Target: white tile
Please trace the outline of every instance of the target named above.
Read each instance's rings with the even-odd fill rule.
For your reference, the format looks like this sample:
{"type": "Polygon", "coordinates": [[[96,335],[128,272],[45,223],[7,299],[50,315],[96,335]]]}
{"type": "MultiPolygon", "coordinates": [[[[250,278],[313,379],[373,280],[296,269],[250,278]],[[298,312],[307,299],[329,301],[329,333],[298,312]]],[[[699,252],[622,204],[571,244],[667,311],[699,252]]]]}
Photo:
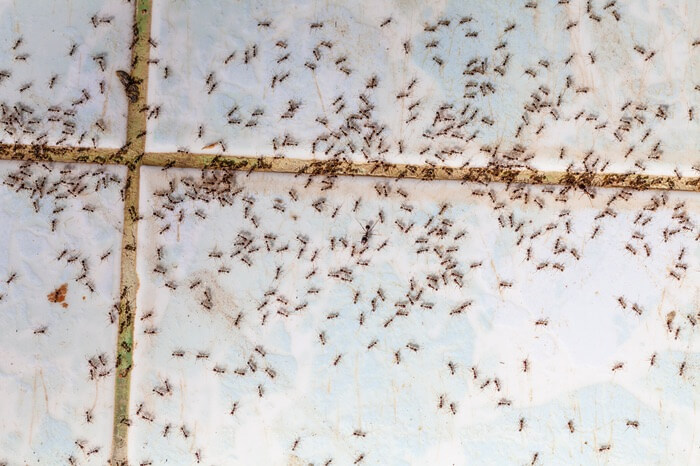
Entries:
{"type": "Polygon", "coordinates": [[[684,464],[697,456],[693,407],[698,401],[698,316],[700,244],[697,216],[700,199],[697,194],[597,190],[594,199],[579,191],[561,194],[561,188],[505,186],[360,178],[314,179],[274,174],[207,174],[204,182],[200,170],[142,169],[138,262],[140,280],[130,415],[129,462],[193,462],[198,458],[205,464],[327,464],[352,464],[363,454],[363,464],[530,464],[537,452],[536,463],[684,464]],[[373,225],[366,239],[363,227],[373,225]]]}
{"type": "Polygon", "coordinates": [[[611,172],[698,175],[700,156],[698,141],[700,102],[700,7],[693,1],[644,2],[556,1],[428,2],[379,1],[219,2],[209,0],[197,2],[156,2],[151,33],[159,45],[151,54],[160,61],[150,68],[149,102],[159,115],[149,121],[148,148],[153,151],[187,150],[197,152],[326,159],[337,158],[455,166],[483,166],[491,162],[549,170],[563,170],[573,163],[577,169],[611,172]],[[373,75],[378,78],[376,88],[367,88],[373,75]]]}
{"type": "Polygon", "coordinates": [[[88,0],[59,0],[48,3],[0,1],[0,143],[40,144],[116,148],[125,144],[126,129],[127,97],[115,71],[130,69],[133,14],[133,3],[120,0],[96,2],[88,0]]]}
{"type": "Polygon", "coordinates": [[[121,167],[55,164],[20,164],[16,162],[0,162],[0,237],[4,246],[0,249],[0,418],[0,464],[68,464],[71,457],[79,464],[104,464],[110,457],[113,417],[117,313],[113,307],[118,299],[123,207],[121,196],[125,172],[121,167]]]}

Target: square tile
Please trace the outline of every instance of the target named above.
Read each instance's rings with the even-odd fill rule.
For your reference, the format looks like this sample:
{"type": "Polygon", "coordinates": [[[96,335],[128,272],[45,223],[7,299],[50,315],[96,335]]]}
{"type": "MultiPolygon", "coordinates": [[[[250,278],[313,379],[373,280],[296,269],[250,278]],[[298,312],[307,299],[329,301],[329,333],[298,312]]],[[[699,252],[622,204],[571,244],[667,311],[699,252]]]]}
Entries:
{"type": "Polygon", "coordinates": [[[104,464],[110,459],[113,418],[115,359],[118,313],[114,306],[118,299],[123,210],[121,194],[126,173],[122,167],[56,164],[20,164],[16,162],[0,162],[0,236],[4,246],[0,251],[0,426],[0,464],[70,464],[104,464]]]}
{"type": "Polygon", "coordinates": [[[504,1],[469,3],[434,1],[408,4],[402,1],[312,2],[248,1],[225,3],[208,0],[197,2],[156,2],[151,32],[158,45],[151,53],[159,62],[150,67],[149,104],[158,110],[149,121],[148,150],[162,152],[186,151],[251,156],[284,156],[308,159],[384,160],[397,163],[483,166],[492,164],[562,171],[570,167],[589,171],[697,176],[700,169],[697,137],[700,121],[700,48],[696,34],[700,27],[697,4],[686,1],[657,3],[504,1]]]}
{"type": "Polygon", "coordinates": [[[93,2],[89,0],[60,0],[40,4],[29,2],[2,2],[0,8],[0,143],[37,144],[110,148],[120,147],[125,143],[126,133],[127,98],[116,71],[130,69],[133,14],[133,3],[120,0],[93,2]]]}
{"type": "Polygon", "coordinates": [[[505,186],[361,178],[311,178],[277,174],[216,172],[143,167],[138,258],[140,283],[130,410],[129,461],[135,464],[150,461],[258,464],[420,464],[584,463],[680,463],[696,454],[692,432],[697,424],[692,407],[697,401],[699,256],[698,194],[598,189],[588,193],[560,187],[505,186]]]}

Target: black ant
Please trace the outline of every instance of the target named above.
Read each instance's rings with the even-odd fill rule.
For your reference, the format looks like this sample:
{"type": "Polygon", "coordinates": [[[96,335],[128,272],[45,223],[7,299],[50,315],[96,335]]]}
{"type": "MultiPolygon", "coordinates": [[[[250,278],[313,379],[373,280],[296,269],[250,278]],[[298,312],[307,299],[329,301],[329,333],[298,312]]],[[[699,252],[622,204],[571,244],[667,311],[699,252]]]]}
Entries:
{"type": "Polygon", "coordinates": [[[365,226],[363,227],[364,233],[361,240],[361,244],[367,244],[371,237],[373,228],[376,224],[376,222],[370,224],[369,223],[365,226]]]}

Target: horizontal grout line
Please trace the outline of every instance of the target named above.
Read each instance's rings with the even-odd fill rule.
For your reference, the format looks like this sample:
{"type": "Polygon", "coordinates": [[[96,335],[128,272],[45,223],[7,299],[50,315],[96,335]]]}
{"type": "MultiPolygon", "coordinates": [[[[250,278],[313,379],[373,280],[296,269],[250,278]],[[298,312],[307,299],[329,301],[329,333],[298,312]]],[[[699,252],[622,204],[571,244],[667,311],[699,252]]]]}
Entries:
{"type": "Polygon", "coordinates": [[[144,152],[140,159],[125,147],[120,149],[17,145],[1,144],[0,149],[0,160],[15,160],[123,164],[132,168],[138,164],[166,167],[191,168],[208,168],[334,176],[363,176],[393,178],[407,178],[429,180],[454,180],[487,183],[491,182],[533,184],[550,184],[583,187],[599,187],[691,191],[700,192],[700,177],[684,177],[657,175],[582,172],[537,171],[504,167],[475,167],[457,168],[385,163],[357,163],[333,160],[310,160],[290,158],[225,156],[212,154],[144,152]]]}
{"type": "Polygon", "coordinates": [[[334,160],[309,160],[289,158],[224,156],[211,154],[178,153],[145,153],[142,161],[142,165],[185,168],[207,168],[333,176],[369,176],[391,178],[407,178],[429,180],[453,180],[486,183],[493,182],[527,184],[549,184],[582,187],[615,187],[619,188],[693,191],[700,192],[700,177],[686,177],[634,174],[615,174],[584,172],[537,171],[504,167],[474,167],[458,168],[382,163],[356,163],[334,160]]]}
{"type": "Polygon", "coordinates": [[[0,160],[13,160],[39,162],[94,163],[109,164],[127,164],[126,149],[114,149],[36,145],[20,145],[0,144],[0,160]]]}

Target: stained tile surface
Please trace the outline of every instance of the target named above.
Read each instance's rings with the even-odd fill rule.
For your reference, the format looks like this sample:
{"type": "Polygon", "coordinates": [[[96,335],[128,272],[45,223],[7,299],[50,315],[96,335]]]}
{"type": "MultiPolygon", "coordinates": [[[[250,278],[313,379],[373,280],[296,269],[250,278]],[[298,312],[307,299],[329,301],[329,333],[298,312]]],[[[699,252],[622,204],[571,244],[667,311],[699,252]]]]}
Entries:
{"type": "Polygon", "coordinates": [[[110,458],[114,395],[114,367],[116,355],[117,311],[114,306],[118,297],[121,235],[123,208],[121,194],[125,173],[122,168],[58,164],[20,164],[13,162],[0,162],[0,236],[4,245],[0,250],[0,408],[0,464],[70,464],[104,464],[110,458]]]}
{"type": "Polygon", "coordinates": [[[699,257],[697,194],[603,190],[585,192],[557,188],[340,178],[334,179],[144,168],[141,193],[144,218],[139,224],[139,291],[129,453],[132,463],[192,460],[207,463],[332,464],[441,464],[547,463],[684,464],[698,455],[694,407],[697,402],[699,257]]]}
{"type": "Polygon", "coordinates": [[[154,151],[188,150],[198,152],[325,159],[372,160],[457,167],[495,164],[551,170],[579,170],[697,176],[700,160],[699,144],[700,78],[700,4],[692,1],[632,2],[570,0],[565,2],[358,1],[304,2],[156,2],[152,33],[159,46],[151,52],[158,63],[150,67],[148,149],[154,151]]]}

